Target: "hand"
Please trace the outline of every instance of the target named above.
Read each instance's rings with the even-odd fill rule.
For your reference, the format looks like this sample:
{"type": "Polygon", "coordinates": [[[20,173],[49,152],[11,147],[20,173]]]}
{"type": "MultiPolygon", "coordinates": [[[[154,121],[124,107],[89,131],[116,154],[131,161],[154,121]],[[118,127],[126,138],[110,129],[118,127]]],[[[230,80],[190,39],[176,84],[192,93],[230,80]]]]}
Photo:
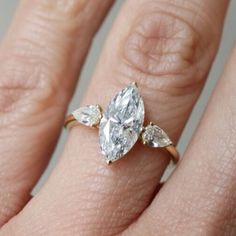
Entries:
{"type": "MultiPolygon", "coordinates": [[[[93,37],[113,2],[108,0],[22,0],[10,30],[0,47],[0,106],[1,110],[0,121],[0,226],[0,236],[11,236],[54,235],[58,236],[81,235],[97,236],[120,235],[135,236],[170,235],[191,236],[204,235],[209,236],[236,235],[236,95],[236,49],[234,49],[222,77],[216,87],[203,118],[183,158],[172,175],[159,192],[160,179],[170,159],[163,153],[138,145],[124,158],[108,167],[99,151],[97,131],[81,126],[72,129],[59,162],[46,184],[36,196],[30,199],[30,193],[46,166],[54,148],[82,65],[93,37]]],[[[203,87],[218,48],[228,1],[224,0],[151,0],[127,0],[120,12],[105,45],[99,62],[83,100],[83,104],[100,104],[105,108],[113,96],[130,82],[137,81],[145,102],[147,120],[157,121],[176,143],[203,87]]]]}

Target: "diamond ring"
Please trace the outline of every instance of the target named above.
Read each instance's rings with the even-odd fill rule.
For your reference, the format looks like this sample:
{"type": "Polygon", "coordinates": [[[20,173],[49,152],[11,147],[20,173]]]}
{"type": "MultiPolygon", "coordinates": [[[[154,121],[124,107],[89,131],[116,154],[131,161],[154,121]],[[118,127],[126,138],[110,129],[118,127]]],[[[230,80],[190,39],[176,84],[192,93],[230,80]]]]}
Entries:
{"type": "Polygon", "coordinates": [[[179,159],[179,154],[173,143],[164,130],[152,122],[151,122],[146,126],[144,126],[144,114],[145,112],[143,99],[140,94],[136,83],[132,83],[121,91],[113,98],[104,113],[99,105],[90,105],[79,108],[66,117],[65,123],[65,127],[70,128],[76,125],[81,124],[87,126],[99,128],[99,141],[102,154],[105,156],[107,164],[109,164],[120,159],[131,150],[131,149],[138,140],[140,138],[143,144],[155,148],[161,148],[167,150],[171,155],[173,163],[177,163],[179,159]]]}

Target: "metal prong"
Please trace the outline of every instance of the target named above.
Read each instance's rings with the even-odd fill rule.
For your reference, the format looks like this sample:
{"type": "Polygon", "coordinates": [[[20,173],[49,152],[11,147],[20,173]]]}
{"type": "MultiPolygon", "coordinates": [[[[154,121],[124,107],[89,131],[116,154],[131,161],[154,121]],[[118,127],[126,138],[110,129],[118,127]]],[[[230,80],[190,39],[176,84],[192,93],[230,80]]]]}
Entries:
{"type": "Polygon", "coordinates": [[[95,128],[99,128],[99,123],[98,124],[94,124],[90,127],[95,128]]]}
{"type": "Polygon", "coordinates": [[[111,165],[112,163],[112,161],[110,160],[106,160],[107,165],[111,165]]]}
{"type": "Polygon", "coordinates": [[[136,87],[138,88],[138,86],[136,82],[132,82],[131,84],[136,87]]]}
{"type": "Polygon", "coordinates": [[[103,110],[101,106],[97,104],[98,105],[96,105],[98,109],[99,109],[102,114],[103,110]]]}
{"type": "Polygon", "coordinates": [[[140,131],[140,133],[143,133],[145,131],[145,127],[142,127],[140,131]]]}

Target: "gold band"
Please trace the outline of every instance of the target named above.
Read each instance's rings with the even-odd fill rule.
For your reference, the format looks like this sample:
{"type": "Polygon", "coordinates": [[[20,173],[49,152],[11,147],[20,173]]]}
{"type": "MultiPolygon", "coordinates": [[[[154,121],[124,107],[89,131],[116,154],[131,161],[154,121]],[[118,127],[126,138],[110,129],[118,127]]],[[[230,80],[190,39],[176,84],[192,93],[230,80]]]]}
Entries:
{"type": "Polygon", "coordinates": [[[69,129],[79,124],[72,114],[71,114],[67,116],[64,122],[64,127],[67,129],[69,129]]]}
{"type": "Polygon", "coordinates": [[[176,164],[177,164],[180,158],[179,153],[178,151],[174,145],[170,145],[164,148],[169,152],[167,153],[171,154],[171,159],[175,165],[176,164]]]}

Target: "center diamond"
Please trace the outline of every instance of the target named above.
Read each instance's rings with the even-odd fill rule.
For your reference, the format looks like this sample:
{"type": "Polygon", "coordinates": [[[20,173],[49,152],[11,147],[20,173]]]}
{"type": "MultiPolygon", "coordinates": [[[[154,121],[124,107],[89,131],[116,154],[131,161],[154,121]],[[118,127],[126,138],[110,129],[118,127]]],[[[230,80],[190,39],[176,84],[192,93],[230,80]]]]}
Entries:
{"type": "Polygon", "coordinates": [[[119,159],[125,155],[133,146],[136,142],[141,132],[144,120],[144,106],[143,101],[140,95],[136,86],[132,84],[118,93],[112,100],[104,114],[100,124],[99,132],[100,144],[102,152],[106,157],[108,162],[112,162],[119,159]]]}

